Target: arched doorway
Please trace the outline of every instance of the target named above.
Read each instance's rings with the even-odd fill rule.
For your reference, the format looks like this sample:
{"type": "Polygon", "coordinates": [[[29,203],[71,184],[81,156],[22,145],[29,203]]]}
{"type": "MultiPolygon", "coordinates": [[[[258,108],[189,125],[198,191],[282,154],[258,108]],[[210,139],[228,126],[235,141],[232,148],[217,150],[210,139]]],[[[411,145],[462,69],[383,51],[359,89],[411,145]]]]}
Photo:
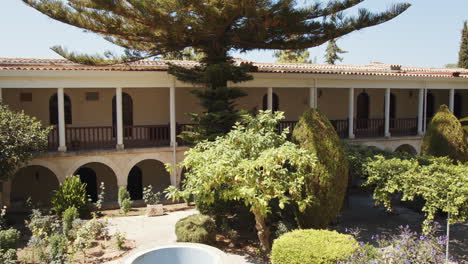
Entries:
{"type": "Polygon", "coordinates": [[[117,179],[116,175],[112,169],[106,165],[102,163],[96,162],[91,162],[81,166],[75,171],[74,175],[79,175],[82,182],[87,184],[86,190],[92,201],[96,201],[99,193],[98,189],[101,183],[104,183],[105,189],[105,202],[112,202],[117,201],[118,189],[117,179]]]}
{"type": "MultiPolygon", "coordinates": [[[[56,93],[50,97],[49,102],[49,117],[50,125],[57,125],[58,123],[58,97],[56,93]]],[[[72,106],[70,97],[68,95],[64,94],[64,106],[65,124],[72,124],[72,106]]]]}
{"type": "MultiPolygon", "coordinates": [[[[123,126],[133,126],[133,102],[132,98],[129,94],[125,93],[122,93],[122,112],[123,126]]],[[[117,123],[116,102],[116,96],[114,96],[112,100],[112,117],[113,127],[115,128],[117,123]]],[[[127,137],[132,136],[132,129],[124,129],[124,137],[127,137]]],[[[115,138],[116,135],[116,130],[114,128],[113,132],[115,138]]]]}
{"type": "Polygon", "coordinates": [[[128,181],[127,185],[130,192],[130,188],[134,190],[134,197],[142,197],[142,192],[143,188],[151,184],[154,192],[162,192],[171,185],[170,175],[167,171],[164,164],[161,161],[152,159],[147,159],[139,162],[130,170],[128,177],[128,181]],[[139,182],[140,172],[141,174],[141,188],[139,182]]]}
{"type": "Polygon", "coordinates": [[[357,123],[356,125],[358,129],[363,129],[368,127],[368,123],[370,108],[370,99],[368,94],[364,91],[358,95],[357,100],[357,123]]]}
{"type": "Polygon", "coordinates": [[[96,202],[97,201],[98,191],[98,187],[96,174],[94,170],[90,168],[84,167],[83,167],[79,169],[78,170],[76,174],[80,177],[81,182],[86,184],[86,191],[92,202],[96,202]]]}
{"type": "MultiPolygon", "coordinates": [[[[273,93],[273,106],[272,111],[274,112],[279,110],[279,98],[277,94],[275,93],[273,93]]],[[[263,97],[263,110],[268,110],[268,96],[266,93],[263,97]]]]}
{"type": "Polygon", "coordinates": [[[397,149],[396,147],[395,152],[401,152],[408,153],[413,155],[417,155],[417,153],[416,149],[412,146],[408,144],[402,144],[404,145],[400,145],[397,149]]]}
{"type": "Polygon", "coordinates": [[[19,169],[13,177],[10,196],[10,200],[13,206],[24,207],[29,197],[34,205],[40,207],[45,206],[49,206],[53,195],[54,191],[58,189],[60,185],[56,175],[52,171],[45,167],[36,165],[32,165],[19,169]]]}
{"type": "Polygon", "coordinates": [[[143,199],[143,176],[142,171],[138,166],[134,166],[131,170],[128,176],[127,183],[127,189],[130,195],[131,200],[139,200],[143,199]]]}
{"type": "Polygon", "coordinates": [[[454,98],[454,115],[458,118],[462,118],[462,95],[459,93],[455,93],[454,98]]]}

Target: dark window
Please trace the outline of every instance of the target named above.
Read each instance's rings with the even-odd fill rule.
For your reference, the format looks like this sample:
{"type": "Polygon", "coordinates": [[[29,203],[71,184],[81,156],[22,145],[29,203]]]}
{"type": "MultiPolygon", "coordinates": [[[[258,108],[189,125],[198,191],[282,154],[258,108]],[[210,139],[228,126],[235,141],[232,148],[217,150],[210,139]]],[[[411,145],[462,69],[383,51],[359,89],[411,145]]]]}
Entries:
{"type": "Polygon", "coordinates": [[[458,118],[462,118],[462,95],[458,93],[455,93],[454,98],[454,115],[458,118]]]}
{"type": "Polygon", "coordinates": [[[20,101],[23,102],[32,102],[32,93],[20,93],[20,101]]]}
{"type": "Polygon", "coordinates": [[[89,101],[98,101],[99,99],[99,93],[97,92],[86,92],[86,100],[89,101]]]}
{"type": "Polygon", "coordinates": [[[427,93],[426,104],[426,117],[429,119],[433,117],[434,113],[434,96],[430,91],[427,93]]]}
{"type": "MultiPolygon", "coordinates": [[[[126,93],[122,93],[122,102],[123,122],[123,126],[133,126],[133,102],[131,96],[126,93]]],[[[112,102],[112,116],[113,126],[116,127],[116,122],[117,118],[116,111],[116,96],[114,96],[112,102]]],[[[132,129],[125,129],[124,127],[124,137],[127,137],[132,135],[132,129]]],[[[114,128],[114,137],[116,134],[116,132],[114,128]]]]}
{"type": "MultiPolygon", "coordinates": [[[[279,109],[279,98],[277,94],[275,93],[273,93],[273,111],[278,111],[279,109]]],[[[266,93],[263,97],[263,110],[268,110],[268,96],[266,93]]]]}
{"type": "Polygon", "coordinates": [[[362,92],[358,95],[357,100],[357,123],[356,125],[358,129],[368,128],[369,111],[370,101],[369,95],[365,92],[362,92]]]}
{"type": "MultiPolygon", "coordinates": [[[[50,124],[53,125],[57,125],[58,123],[58,99],[57,94],[55,94],[50,98],[49,103],[49,114],[50,124]]],[[[68,124],[72,124],[72,106],[71,101],[69,96],[65,94],[64,97],[65,123],[68,124]]]]}

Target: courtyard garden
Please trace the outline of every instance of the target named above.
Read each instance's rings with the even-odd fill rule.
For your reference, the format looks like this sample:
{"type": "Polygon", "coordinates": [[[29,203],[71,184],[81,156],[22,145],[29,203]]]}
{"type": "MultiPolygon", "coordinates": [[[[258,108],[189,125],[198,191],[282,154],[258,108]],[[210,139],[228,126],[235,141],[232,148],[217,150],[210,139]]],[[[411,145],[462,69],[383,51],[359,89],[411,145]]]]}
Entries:
{"type": "Polygon", "coordinates": [[[188,150],[185,160],[179,166],[187,171],[180,188],[170,187],[163,193],[153,191],[153,186],[144,187],[143,198],[147,207],[135,209],[125,186],[118,190],[118,210],[102,210],[107,188],[101,183],[97,202],[91,203],[86,192],[86,185],[76,176],[69,176],[54,194],[51,208],[39,208],[31,201],[28,215],[9,214],[6,207],[1,212],[0,249],[2,253],[0,263],[121,263],[127,256],[148,248],[182,242],[202,243],[216,247],[226,252],[231,260],[240,263],[271,263],[275,264],[318,263],[465,263],[467,254],[466,239],[468,232],[466,224],[468,195],[467,137],[460,123],[446,107],[442,106],[431,122],[422,147],[422,156],[403,152],[391,152],[370,147],[345,143],[340,140],[330,123],[319,111],[313,109],[305,111],[291,136],[288,130],[278,131],[278,122],[284,117],[282,112],[261,111],[255,116],[247,115],[228,133],[211,141],[201,141],[188,150]],[[163,205],[160,201],[162,194],[176,203],[163,205]]]}

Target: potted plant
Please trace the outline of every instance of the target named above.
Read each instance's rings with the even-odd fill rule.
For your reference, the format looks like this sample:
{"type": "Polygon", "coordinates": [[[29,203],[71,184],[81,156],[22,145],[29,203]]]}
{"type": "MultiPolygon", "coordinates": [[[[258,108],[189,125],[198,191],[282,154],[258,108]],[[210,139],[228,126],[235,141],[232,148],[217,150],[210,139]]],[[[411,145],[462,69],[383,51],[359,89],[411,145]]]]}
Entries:
{"type": "Polygon", "coordinates": [[[143,198],[147,206],[147,211],[146,215],[149,216],[159,216],[164,214],[163,208],[163,204],[159,204],[160,200],[161,194],[160,192],[154,192],[153,189],[153,185],[149,185],[143,189],[143,198]]]}

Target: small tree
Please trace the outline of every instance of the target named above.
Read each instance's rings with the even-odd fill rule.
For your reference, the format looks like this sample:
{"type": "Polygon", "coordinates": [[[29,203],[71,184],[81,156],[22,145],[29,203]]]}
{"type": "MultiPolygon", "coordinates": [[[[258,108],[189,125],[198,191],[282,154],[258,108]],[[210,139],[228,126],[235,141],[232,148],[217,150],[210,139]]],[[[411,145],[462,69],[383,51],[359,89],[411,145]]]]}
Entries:
{"type": "Polygon", "coordinates": [[[290,201],[295,202],[302,211],[313,201],[313,196],[302,196],[305,178],[310,172],[316,161],[315,157],[287,140],[287,130],[278,133],[277,128],[278,123],[285,115],[281,112],[260,111],[256,117],[246,116],[242,123],[237,123],[228,134],[211,142],[206,141],[198,144],[187,152],[186,158],[180,165],[187,168],[186,179],[183,192],[172,186],[166,190],[168,198],[176,199],[183,198],[188,200],[192,194],[199,200],[209,204],[215,201],[215,190],[221,200],[243,200],[254,215],[259,239],[264,252],[270,252],[270,232],[266,222],[266,218],[270,211],[270,201],[277,199],[281,208],[290,201]]]}
{"type": "Polygon", "coordinates": [[[465,20],[464,25],[462,32],[461,44],[460,48],[459,55],[458,67],[468,69],[468,21],[466,21],[465,20]]]}
{"type": "Polygon", "coordinates": [[[306,49],[304,50],[284,50],[276,51],[273,55],[277,58],[276,62],[281,63],[312,63],[312,61],[310,58],[310,52],[306,49]]]}
{"type": "Polygon", "coordinates": [[[60,186],[58,190],[54,191],[54,194],[52,198],[53,211],[59,216],[66,210],[71,207],[76,208],[81,214],[85,210],[88,200],[86,190],[86,184],[81,182],[79,176],[71,176],[66,178],[64,182],[60,186]]]}
{"type": "Polygon", "coordinates": [[[460,161],[464,162],[468,161],[468,146],[465,137],[464,131],[459,120],[456,118],[446,105],[442,105],[429,124],[426,134],[423,140],[422,150],[422,154],[440,157],[446,156],[456,161],[460,161]]]}
{"type": "Polygon", "coordinates": [[[42,124],[35,117],[31,117],[21,112],[15,112],[10,110],[6,105],[0,104],[0,180],[5,180],[14,175],[12,175],[17,168],[26,163],[34,157],[35,153],[43,151],[47,148],[47,138],[51,128],[43,128],[42,124]]]}

